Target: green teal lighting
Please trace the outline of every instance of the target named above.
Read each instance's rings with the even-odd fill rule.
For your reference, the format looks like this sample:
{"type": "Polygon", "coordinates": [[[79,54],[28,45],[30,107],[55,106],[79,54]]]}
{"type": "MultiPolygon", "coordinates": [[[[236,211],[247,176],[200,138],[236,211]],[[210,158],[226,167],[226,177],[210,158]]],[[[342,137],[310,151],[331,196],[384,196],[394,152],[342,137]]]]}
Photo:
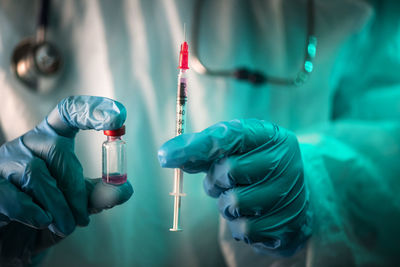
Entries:
{"type": "Polygon", "coordinates": [[[312,58],[314,58],[316,54],[317,44],[317,38],[314,36],[310,36],[308,40],[307,51],[308,55],[312,58]]]}
{"type": "Polygon", "coordinates": [[[303,72],[299,72],[294,82],[295,85],[300,86],[304,84],[307,80],[309,75],[307,72],[301,71],[303,72]]]}
{"type": "Polygon", "coordinates": [[[316,45],[313,43],[309,43],[307,47],[307,51],[310,57],[314,58],[316,53],[316,45]]]}
{"type": "Polygon", "coordinates": [[[313,63],[310,61],[305,61],[304,66],[305,71],[308,71],[306,72],[311,73],[313,69],[313,63]]]}

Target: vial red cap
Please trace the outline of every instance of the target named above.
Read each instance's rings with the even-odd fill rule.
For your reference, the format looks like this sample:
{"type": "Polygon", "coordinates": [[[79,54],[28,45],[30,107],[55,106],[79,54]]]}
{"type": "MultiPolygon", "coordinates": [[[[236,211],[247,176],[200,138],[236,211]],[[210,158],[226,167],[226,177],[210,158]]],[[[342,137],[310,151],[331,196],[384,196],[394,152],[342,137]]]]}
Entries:
{"type": "Polygon", "coordinates": [[[104,130],[104,135],[109,136],[121,136],[125,134],[125,126],[124,124],[121,128],[113,130],[104,130]]]}
{"type": "Polygon", "coordinates": [[[188,45],[186,41],[181,44],[181,47],[179,59],[179,64],[178,69],[189,69],[188,64],[188,45]]]}

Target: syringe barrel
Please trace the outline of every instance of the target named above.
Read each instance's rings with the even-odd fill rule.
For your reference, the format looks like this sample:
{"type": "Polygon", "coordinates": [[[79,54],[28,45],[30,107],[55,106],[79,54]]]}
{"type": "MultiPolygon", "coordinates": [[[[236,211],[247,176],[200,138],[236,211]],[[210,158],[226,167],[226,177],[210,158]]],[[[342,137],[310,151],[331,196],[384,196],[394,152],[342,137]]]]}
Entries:
{"type": "Polygon", "coordinates": [[[175,193],[182,197],[183,193],[183,171],[180,169],[175,169],[174,172],[174,189],[173,193],[175,193]]]}
{"type": "Polygon", "coordinates": [[[179,135],[184,133],[186,129],[186,114],[187,92],[187,83],[186,70],[181,68],[178,78],[177,98],[176,109],[176,135],[179,135]]]}
{"type": "Polygon", "coordinates": [[[174,193],[172,194],[174,197],[174,208],[173,227],[169,230],[174,231],[179,231],[181,230],[180,223],[180,214],[181,202],[181,198],[184,194],[182,193],[183,189],[183,171],[180,169],[175,169],[174,176],[174,193]]]}

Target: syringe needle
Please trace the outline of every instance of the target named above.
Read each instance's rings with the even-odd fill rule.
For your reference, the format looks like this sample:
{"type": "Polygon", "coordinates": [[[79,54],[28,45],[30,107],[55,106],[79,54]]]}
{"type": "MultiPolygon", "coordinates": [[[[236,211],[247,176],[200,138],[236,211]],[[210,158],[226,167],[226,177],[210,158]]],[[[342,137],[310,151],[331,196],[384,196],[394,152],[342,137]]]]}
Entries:
{"type": "Polygon", "coordinates": [[[184,23],[183,26],[183,30],[184,36],[183,40],[186,41],[186,23],[184,23]]]}

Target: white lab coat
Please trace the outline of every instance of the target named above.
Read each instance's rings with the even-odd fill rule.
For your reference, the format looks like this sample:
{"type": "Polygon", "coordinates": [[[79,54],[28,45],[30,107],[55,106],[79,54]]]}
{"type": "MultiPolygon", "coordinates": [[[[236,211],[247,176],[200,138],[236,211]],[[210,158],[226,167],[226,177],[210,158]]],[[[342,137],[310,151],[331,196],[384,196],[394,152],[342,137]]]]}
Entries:
{"type": "MultiPolygon", "coordinates": [[[[318,47],[314,73],[308,83],[299,88],[268,85],[258,88],[229,79],[200,76],[190,71],[188,114],[189,131],[198,131],[218,121],[252,117],[271,121],[299,133],[310,197],[310,209],[314,212],[313,236],[299,253],[287,259],[255,254],[249,246],[233,240],[223,220],[219,218],[214,200],[206,196],[202,188],[202,175],[186,175],[184,189],[188,196],[182,200],[183,233],[169,233],[172,219],[172,198],[168,195],[172,189],[173,171],[160,168],[157,159],[157,148],[174,135],[175,103],[178,48],[183,38],[182,25],[187,23],[189,48],[193,1],[164,0],[156,1],[53,1],[51,27],[48,38],[58,46],[64,57],[63,71],[55,90],[45,95],[33,94],[17,82],[9,67],[9,58],[15,45],[24,37],[34,34],[37,7],[33,1],[0,0],[0,96],[4,103],[0,107],[1,128],[5,140],[11,140],[33,127],[65,96],[80,94],[105,96],[121,101],[127,108],[128,177],[135,189],[133,197],[124,205],[91,217],[90,227],[79,228],[70,236],[50,250],[44,261],[43,266],[224,266],[338,266],[390,264],[394,257],[399,235],[396,225],[400,220],[400,208],[396,194],[399,172],[399,108],[400,60],[399,41],[392,37],[400,20],[394,16],[398,4],[389,1],[376,12],[374,6],[364,1],[339,0],[335,1],[316,0],[316,31],[318,47]],[[331,124],[332,116],[338,121],[331,124]]],[[[230,68],[243,65],[257,68],[269,74],[294,77],[302,64],[306,39],[306,1],[260,1],[223,0],[205,2],[202,14],[199,41],[199,53],[206,64],[215,68],[230,68]]],[[[76,151],[87,177],[99,177],[101,170],[101,144],[104,139],[103,134],[91,131],[78,133],[76,151]]]]}

